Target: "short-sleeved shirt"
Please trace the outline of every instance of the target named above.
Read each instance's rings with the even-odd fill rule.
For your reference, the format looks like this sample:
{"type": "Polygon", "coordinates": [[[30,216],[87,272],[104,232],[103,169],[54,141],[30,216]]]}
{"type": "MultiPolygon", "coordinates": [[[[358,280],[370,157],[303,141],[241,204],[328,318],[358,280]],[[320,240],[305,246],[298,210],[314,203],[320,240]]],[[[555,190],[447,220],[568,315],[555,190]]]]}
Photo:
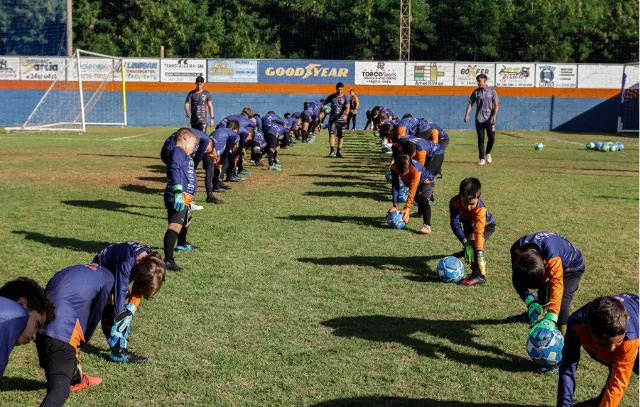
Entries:
{"type": "Polygon", "coordinates": [[[340,96],[338,93],[335,93],[330,95],[325,99],[325,103],[331,105],[331,110],[329,120],[329,122],[333,122],[342,121],[346,120],[347,109],[349,105],[347,96],[344,94],[340,96]]]}
{"type": "Polygon", "coordinates": [[[495,103],[499,101],[498,95],[493,87],[488,87],[485,89],[479,87],[473,91],[468,103],[477,105],[476,112],[476,123],[483,123],[489,120],[495,103]]]}
{"type": "Polygon", "coordinates": [[[197,92],[196,90],[191,90],[187,96],[185,103],[190,102],[191,118],[192,123],[200,123],[207,124],[207,109],[208,103],[211,99],[209,92],[205,90],[201,92],[197,92]]]}
{"type": "Polygon", "coordinates": [[[17,302],[4,297],[0,297],[0,378],[1,380],[9,360],[9,356],[18,339],[26,327],[29,315],[25,308],[17,302]]]}

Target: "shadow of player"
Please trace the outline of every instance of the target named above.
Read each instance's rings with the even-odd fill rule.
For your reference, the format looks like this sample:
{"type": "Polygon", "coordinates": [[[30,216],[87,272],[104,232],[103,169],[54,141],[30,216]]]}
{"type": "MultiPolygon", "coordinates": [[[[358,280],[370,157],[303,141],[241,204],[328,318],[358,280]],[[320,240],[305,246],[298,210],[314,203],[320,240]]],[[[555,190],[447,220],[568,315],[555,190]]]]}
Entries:
{"type": "Polygon", "coordinates": [[[23,235],[25,240],[29,240],[48,245],[52,247],[72,250],[82,252],[97,253],[114,242],[86,241],[73,238],[52,236],[45,235],[40,233],[16,230],[11,233],[18,235],[23,235]]]}
{"type": "Polygon", "coordinates": [[[359,397],[329,400],[314,404],[310,407],[331,407],[335,406],[342,407],[352,406],[393,407],[502,407],[506,406],[515,407],[537,407],[540,405],[532,405],[516,404],[509,402],[495,403],[473,402],[466,402],[454,400],[441,400],[426,398],[416,399],[404,397],[382,396],[363,396],[359,397]]]}
{"type": "Polygon", "coordinates": [[[157,219],[161,219],[160,217],[138,213],[126,209],[131,208],[158,209],[155,207],[126,204],[114,201],[104,200],[97,200],[93,201],[85,200],[68,200],[66,201],[62,201],[63,204],[78,207],[94,209],[98,209],[129,214],[151,218],[157,219]]]}

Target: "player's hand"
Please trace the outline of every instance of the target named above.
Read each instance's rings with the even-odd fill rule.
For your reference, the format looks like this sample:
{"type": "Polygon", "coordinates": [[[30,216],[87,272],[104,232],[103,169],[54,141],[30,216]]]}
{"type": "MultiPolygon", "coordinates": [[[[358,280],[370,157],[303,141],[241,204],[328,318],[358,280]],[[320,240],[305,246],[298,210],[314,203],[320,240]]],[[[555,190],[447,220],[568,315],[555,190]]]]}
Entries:
{"type": "Polygon", "coordinates": [[[529,330],[529,335],[532,339],[537,340],[544,340],[549,333],[557,329],[556,323],[557,324],[558,317],[555,313],[551,312],[547,312],[543,318],[543,319],[533,325],[529,330]]]}
{"type": "Polygon", "coordinates": [[[486,259],[483,251],[478,251],[477,254],[477,261],[479,270],[483,276],[486,276],[486,259]]]}
{"type": "Polygon", "coordinates": [[[464,123],[467,123],[469,119],[469,117],[467,114],[464,119],[464,123]]]}
{"type": "Polygon", "coordinates": [[[409,208],[404,208],[402,211],[402,215],[403,215],[402,219],[405,224],[408,224],[410,219],[411,209],[409,208]]]}
{"type": "Polygon", "coordinates": [[[181,185],[177,184],[178,185],[174,185],[173,189],[174,195],[174,209],[178,212],[182,212],[185,208],[185,201],[181,185]]]}
{"type": "Polygon", "coordinates": [[[535,324],[543,313],[543,308],[536,299],[533,295],[529,295],[525,300],[525,304],[528,310],[527,311],[529,319],[531,325],[535,324]]]}
{"type": "Polygon", "coordinates": [[[388,213],[390,213],[394,211],[397,211],[398,210],[397,206],[395,206],[391,207],[388,211],[388,213]]]}
{"type": "Polygon", "coordinates": [[[474,256],[474,248],[473,241],[466,239],[463,241],[464,249],[464,253],[465,261],[468,265],[472,264],[474,256]]]}
{"type": "Polygon", "coordinates": [[[112,326],[110,338],[108,340],[109,346],[114,347],[119,341],[121,347],[126,348],[127,339],[130,333],[130,326],[134,315],[136,311],[136,306],[130,303],[124,308],[126,309],[115,317],[113,326],[112,326]]]}

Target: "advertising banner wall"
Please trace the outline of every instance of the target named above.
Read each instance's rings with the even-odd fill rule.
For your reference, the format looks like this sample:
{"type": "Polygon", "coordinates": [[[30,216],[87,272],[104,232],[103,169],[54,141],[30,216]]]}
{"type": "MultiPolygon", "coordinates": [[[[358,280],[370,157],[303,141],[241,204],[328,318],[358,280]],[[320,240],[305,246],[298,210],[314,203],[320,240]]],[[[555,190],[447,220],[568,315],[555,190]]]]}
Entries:
{"type": "Polygon", "coordinates": [[[20,64],[19,57],[0,57],[0,80],[18,80],[20,77],[20,64]]]}
{"type": "Polygon", "coordinates": [[[578,65],[578,88],[598,88],[621,89],[623,70],[623,65],[597,65],[578,65]]]}
{"type": "Polygon", "coordinates": [[[338,82],[349,83],[354,83],[354,62],[348,61],[300,60],[260,60],[258,63],[258,82],[263,83],[280,83],[303,84],[307,83],[318,84],[334,84],[338,82]]]}
{"type": "MultiPolygon", "coordinates": [[[[83,81],[113,81],[114,76],[113,69],[113,59],[103,58],[80,58],[80,68],[83,81]]],[[[67,61],[67,80],[74,81],[78,81],[77,58],[69,58],[67,61]]]]}
{"type": "Polygon", "coordinates": [[[453,86],[454,82],[454,63],[436,62],[406,62],[406,85],[417,86],[453,86]]]}
{"type": "Polygon", "coordinates": [[[535,64],[519,63],[496,63],[496,86],[505,87],[535,87],[535,64]]]}
{"type": "Polygon", "coordinates": [[[258,82],[258,62],[255,60],[236,60],[214,59],[207,59],[207,82],[219,82],[254,83],[258,82]]]}
{"type": "MultiPolygon", "coordinates": [[[[151,58],[132,58],[124,60],[125,70],[125,81],[150,82],[160,82],[160,60],[151,58]]],[[[120,80],[121,76],[119,64],[116,64],[115,75],[115,80],[120,80]]]]}
{"type": "Polygon", "coordinates": [[[195,82],[195,79],[199,76],[206,78],[206,59],[192,59],[188,58],[174,59],[167,58],[169,59],[161,59],[161,82],[195,82]]]}
{"type": "Polygon", "coordinates": [[[355,61],[355,84],[364,85],[405,85],[405,62],[395,62],[377,61],[365,62],[355,61]]]}
{"type": "Polygon", "coordinates": [[[66,58],[58,57],[20,57],[20,80],[37,80],[50,81],[58,79],[64,80],[66,76],[66,58]]]}
{"type": "Polygon", "coordinates": [[[536,87],[545,88],[577,88],[577,77],[578,69],[576,64],[551,64],[545,63],[536,65],[535,84],[536,87]]]}
{"type": "Polygon", "coordinates": [[[454,86],[477,86],[476,75],[485,74],[488,78],[487,82],[489,86],[495,86],[495,64],[470,62],[464,62],[455,64],[454,86]]]}

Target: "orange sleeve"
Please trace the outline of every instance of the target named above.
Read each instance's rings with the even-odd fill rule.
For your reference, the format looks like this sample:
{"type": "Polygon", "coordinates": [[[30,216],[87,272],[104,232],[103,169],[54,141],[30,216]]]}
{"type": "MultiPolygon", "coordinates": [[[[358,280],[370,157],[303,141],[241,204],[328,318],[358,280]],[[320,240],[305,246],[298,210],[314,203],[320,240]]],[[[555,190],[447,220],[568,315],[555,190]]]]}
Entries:
{"type": "Polygon", "coordinates": [[[132,304],[138,309],[142,299],[142,297],[135,295],[130,295],[127,302],[132,304]]]}
{"type": "Polygon", "coordinates": [[[547,310],[559,315],[560,311],[564,287],[563,286],[563,267],[561,257],[554,257],[546,261],[545,267],[545,271],[549,279],[549,299],[550,303],[547,310]]]}
{"type": "Polygon", "coordinates": [[[438,144],[438,140],[439,132],[437,129],[431,129],[431,141],[437,144],[438,144]]]}
{"type": "Polygon", "coordinates": [[[396,134],[398,138],[407,136],[406,135],[406,127],[399,127],[397,128],[397,132],[396,134]]]}
{"type": "Polygon", "coordinates": [[[427,156],[426,151],[422,150],[424,151],[417,151],[416,153],[415,160],[426,166],[426,160],[427,156]]]}
{"type": "Polygon", "coordinates": [[[604,390],[602,399],[599,405],[601,407],[615,407],[619,405],[631,378],[635,361],[638,354],[639,339],[626,340],[619,348],[615,350],[616,353],[620,352],[620,357],[612,363],[609,376],[606,387],[604,390]]]}
{"type": "Polygon", "coordinates": [[[408,209],[412,207],[417,190],[418,189],[421,177],[421,172],[417,170],[412,166],[410,169],[411,179],[408,187],[409,191],[409,194],[405,205],[405,209],[408,209]]]}
{"type": "Polygon", "coordinates": [[[486,208],[476,208],[475,214],[474,225],[474,235],[476,247],[474,248],[478,251],[484,251],[484,245],[485,241],[484,234],[486,223],[486,208]]]}

